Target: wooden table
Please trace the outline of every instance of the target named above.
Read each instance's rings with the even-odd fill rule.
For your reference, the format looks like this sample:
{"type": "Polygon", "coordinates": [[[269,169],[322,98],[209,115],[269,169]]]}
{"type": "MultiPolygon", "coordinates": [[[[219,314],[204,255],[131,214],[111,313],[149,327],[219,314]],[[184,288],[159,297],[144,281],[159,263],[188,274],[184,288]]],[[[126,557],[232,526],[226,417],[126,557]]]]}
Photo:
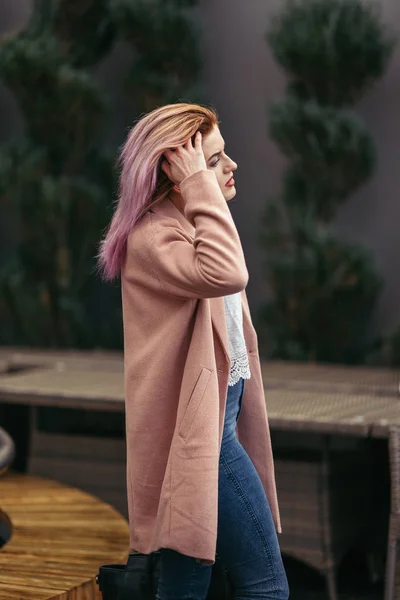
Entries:
{"type": "Polygon", "coordinates": [[[100,564],[126,562],[129,548],[128,523],[110,506],[82,491],[57,482],[34,476],[8,473],[0,479],[0,517],[11,520],[12,536],[0,552],[0,600],[51,600],[61,598],[65,600],[88,600],[101,598],[95,580],[100,564]]]}

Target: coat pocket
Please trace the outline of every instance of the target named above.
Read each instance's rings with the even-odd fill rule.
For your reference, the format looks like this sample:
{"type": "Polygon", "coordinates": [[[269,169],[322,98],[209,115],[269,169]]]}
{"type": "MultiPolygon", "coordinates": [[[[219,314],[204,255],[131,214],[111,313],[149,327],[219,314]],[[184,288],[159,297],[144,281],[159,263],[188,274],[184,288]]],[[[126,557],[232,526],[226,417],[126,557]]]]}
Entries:
{"type": "Polygon", "coordinates": [[[183,438],[187,437],[194,419],[199,408],[208,384],[212,371],[204,367],[203,367],[190,396],[178,430],[179,435],[183,438]]]}

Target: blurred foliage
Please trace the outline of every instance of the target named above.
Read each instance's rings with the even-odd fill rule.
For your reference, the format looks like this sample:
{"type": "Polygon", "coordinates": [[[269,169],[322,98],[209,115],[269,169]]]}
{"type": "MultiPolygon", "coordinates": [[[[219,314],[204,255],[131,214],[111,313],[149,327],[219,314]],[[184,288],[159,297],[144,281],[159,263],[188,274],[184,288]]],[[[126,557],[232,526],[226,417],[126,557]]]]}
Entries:
{"type": "Polygon", "coordinates": [[[130,79],[135,107],[154,108],[154,102],[177,101],[196,79],[199,68],[196,36],[186,12],[193,2],[165,0],[160,2],[97,0],[35,0],[28,25],[22,30],[5,37],[0,46],[0,79],[13,93],[25,120],[24,139],[11,141],[0,148],[0,207],[8,213],[17,226],[15,250],[11,259],[0,264],[0,344],[60,347],[122,347],[122,334],[120,285],[104,285],[95,272],[95,257],[100,237],[111,216],[112,200],[116,193],[117,175],[114,169],[114,153],[105,148],[102,135],[110,110],[107,97],[88,69],[96,66],[111,50],[115,41],[122,34],[134,45],[138,58],[135,68],[140,75],[130,79]],[[181,41],[191,45],[182,57],[178,49],[181,41]]]}
{"type": "Polygon", "coordinates": [[[120,316],[116,304],[117,292],[102,286],[93,272],[95,251],[99,236],[109,217],[109,206],[115,187],[112,159],[101,147],[101,134],[109,109],[104,93],[85,69],[99,62],[110,50],[115,37],[115,31],[105,0],[36,0],[31,18],[24,29],[4,39],[0,49],[0,79],[13,93],[25,120],[24,139],[4,145],[0,150],[0,200],[17,224],[17,240],[14,256],[0,268],[0,317],[1,343],[62,347],[90,347],[103,344],[119,345],[121,338],[120,316]],[[98,294],[105,294],[105,303],[110,302],[109,322],[104,326],[98,306],[98,294]]]}
{"type": "Polygon", "coordinates": [[[272,22],[267,37],[276,59],[288,75],[287,93],[285,98],[269,106],[269,130],[272,138],[289,161],[284,178],[281,196],[268,204],[262,216],[260,242],[265,250],[265,266],[269,276],[272,298],[259,312],[259,326],[267,328],[268,350],[271,356],[288,359],[355,363],[364,361],[367,353],[369,324],[382,283],[369,253],[353,244],[338,240],[332,232],[330,223],[340,207],[373,173],[376,160],[374,143],[362,119],[351,111],[347,104],[354,102],[384,72],[395,42],[381,22],[376,5],[359,0],[289,0],[272,22]]]}
{"type": "Polygon", "coordinates": [[[347,110],[341,110],[328,106],[322,106],[313,101],[300,101],[292,95],[280,102],[272,103],[270,109],[270,135],[291,162],[291,166],[286,175],[284,191],[288,203],[293,202],[304,210],[305,205],[312,203],[316,217],[325,221],[333,217],[339,205],[347,200],[349,194],[367,179],[372,173],[375,163],[375,148],[370,135],[361,119],[347,110]]]}
{"type": "Polygon", "coordinates": [[[383,75],[395,44],[395,38],[381,22],[380,13],[380,4],[361,0],[288,0],[284,8],[273,20],[267,34],[267,38],[277,61],[286,72],[290,80],[289,87],[299,98],[312,99],[321,104],[339,107],[356,102],[373,83],[383,75]]]}
{"type": "Polygon", "coordinates": [[[132,96],[139,112],[147,112],[161,105],[187,99],[191,102],[203,102],[202,92],[198,84],[198,79],[201,68],[201,62],[199,44],[199,31],[191,15],[191,11],[198,3],[194,0],[122,0],[111,0],[111,8],[114,20],[121,36],[134,49],[134,62],[126,82],[127,90],[132,96]]]}

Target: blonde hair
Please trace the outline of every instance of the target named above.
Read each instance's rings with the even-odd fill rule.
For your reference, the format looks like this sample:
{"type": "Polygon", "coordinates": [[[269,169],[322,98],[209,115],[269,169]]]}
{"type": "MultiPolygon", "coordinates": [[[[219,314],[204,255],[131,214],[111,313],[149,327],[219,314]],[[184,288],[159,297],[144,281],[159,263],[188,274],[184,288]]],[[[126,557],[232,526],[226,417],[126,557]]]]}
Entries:
{"type": "Polygon", "coordinates": [[[204,136],[220,123],[215,109],[195,104],[183,103],[175,103],[158,108],[145,115],[132,127],[119,155],[119,163],[122,167],[120,176],[119,191],[114,214],[101,243],[98,258],[99,267],[105,280],[113,280],[119,275],[126,248],[128,236],[149,208],[163,199],[169,194],[174,185],[161,168],[164,150],[177,147],[183,144],[199,130],[204,136]]]}

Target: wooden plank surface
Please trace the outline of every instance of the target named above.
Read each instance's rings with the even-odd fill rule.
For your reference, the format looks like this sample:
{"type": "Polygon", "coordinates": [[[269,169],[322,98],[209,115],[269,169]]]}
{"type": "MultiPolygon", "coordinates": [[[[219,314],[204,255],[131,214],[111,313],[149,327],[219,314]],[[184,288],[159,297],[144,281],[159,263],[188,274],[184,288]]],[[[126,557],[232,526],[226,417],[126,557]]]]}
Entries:
{"type": "Polygon", "coordinates": [[[0,479],[0,507],[12,521],[12,537],[0,552],[0,600],[10,600],[14,598],[21,600],[93,600],[99,597],[95,578],[100,564],[126,562],[129,545],[128,525],[125,519],[111,506],[80,490],[43,478],[27,475],[10,473],[0,479]]]}

